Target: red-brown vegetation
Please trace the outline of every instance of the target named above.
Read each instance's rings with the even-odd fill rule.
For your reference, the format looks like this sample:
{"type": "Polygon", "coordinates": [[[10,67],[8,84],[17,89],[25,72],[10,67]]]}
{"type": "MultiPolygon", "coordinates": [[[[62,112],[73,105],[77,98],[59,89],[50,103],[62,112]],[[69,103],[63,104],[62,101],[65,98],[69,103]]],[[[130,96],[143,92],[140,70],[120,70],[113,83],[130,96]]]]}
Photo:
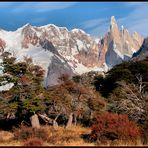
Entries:
{"type": "Polygon", "coordinates": [[[128,119],[127,115],[120,115],[107,112],[106,112],[102,114],[98,116],[97,115],[96,121],[93,125],[92,127],[92,131],[90,137],[90,139],[94,141],[101,142],[108,140],[117,140],[130,141],[135,142],[140,136],[140,131],[136,124],[128,119]]]}

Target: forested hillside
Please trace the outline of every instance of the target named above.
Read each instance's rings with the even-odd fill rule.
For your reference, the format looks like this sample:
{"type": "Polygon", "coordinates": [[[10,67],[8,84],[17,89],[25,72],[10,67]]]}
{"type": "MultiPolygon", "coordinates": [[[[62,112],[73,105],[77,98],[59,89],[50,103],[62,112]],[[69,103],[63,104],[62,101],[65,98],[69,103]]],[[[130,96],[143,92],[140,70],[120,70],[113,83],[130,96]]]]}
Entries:
{"type": "MultiPolygon", "coordinates": [[[[120,143],[129,143],[135,145],[139,140],[141,144],[147,144],[147,125],[147,116],[148,108],[147,104],[148,94],[148,59],[140,61],[133,61],[125,62],[116,66],[106,73],[103,74],[92,72],[80,76],[76,76],[71,79],[68,74],[64,74],[59,77],[59,84],[52,87],[45,88],[42,83],[44,78],[44,70],[40,67],[33,64],[31,58],[24,57],[24,62],[16,62],[16,60],[9,52],[4,52],[2,55],[3,62],[1,63],[4,68],[3,73],[0,77],[0,83],[1,87],[8,84],[13,84],[9,90],[1,91],[0,94],[0,105],[1,109],[0,114],[0,126],[1,130],[6,130],[13,133],[13,140],[29,142],[29,138],[35,137],[39,139],[31,139],[37,142],[44,143],[50,143],[53,137],[44,129],[45,125],[51,127],[56,131],[62,127],[64,128],[62,132],[72,129],[77,130],[78,126],[91,129],[89,133],[81,133],[78,138],[87,143],[91,143],[95,145],[100,145],[109,143],[110,145],[120,143]]],[[[64,141],[68,142],[65,137],[64,141]]]]}

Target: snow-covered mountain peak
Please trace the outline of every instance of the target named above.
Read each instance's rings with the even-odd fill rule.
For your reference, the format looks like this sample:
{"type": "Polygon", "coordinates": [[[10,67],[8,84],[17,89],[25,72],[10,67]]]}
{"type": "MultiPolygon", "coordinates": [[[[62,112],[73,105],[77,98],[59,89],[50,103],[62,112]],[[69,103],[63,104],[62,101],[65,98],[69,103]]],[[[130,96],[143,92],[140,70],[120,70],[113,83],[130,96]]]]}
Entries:
{"type": "Polygon", "coordinates": [[[70,31],[74,33],[79,33],[80,32],[84,34],[86,34],[86,32],[85,32],[81,29],[80,29],[75,28],[70,31]]]}
{"type": "Polygon", "coordinates": [[[67,31],[69,30],[65,27],[61,27],[54,24],[48,24],[46,25],[40,26],[37,28],[43,29],[47,29],[53,27],[58,30],[62,29],[67,31]]]}
{"type": "MultiPolygon", "coordinates": [[[[29,23],[26,23],[26,24],[20,27],[16,30],[17,31],[23,30],[25,28],[31,27],[33,26],[29,23]]],[[[14,32],[15,32],[15,31],[14,31],[14,32]]]]}
{"type": "Polygon", "coordinates": [[[23,28],[33,26],[29,23],[27,23],[23,26],[21,27],[23,28]]]}
{"type": "Polygon", "coordinates": [[[71,75],[76,74],[81,74],[88,71],[97,70],[102,71],[107,69],[107,67],[111,67],[122,62],[125,56],[130,57],[134,51],[138,50],[142,43],[143,39],[138,33],[134,33],[132,37],[125,28],[121,27],[123,29],[119,32],[118,28],[114,15],[111,18],[111,25],[109,31],[105,35],[105,36],[100,39],[99,37],[93,37],[81,29],[76,28],[69,30],[65,27],[59,27],[53,24],[49,24],[42,26],[33,26],[28,23],[14,31],[10,31],[0,30],[0,53],[6,51],[10,52],[17,57],[17,61],[22,61],[24,56],[31,57],[33,60],[34,64],[37,64],[43,68],[46,72],[45,77],[46,85],[50,85],[56,83],[57,78],[62,74],[67,72],[71,75]]]}

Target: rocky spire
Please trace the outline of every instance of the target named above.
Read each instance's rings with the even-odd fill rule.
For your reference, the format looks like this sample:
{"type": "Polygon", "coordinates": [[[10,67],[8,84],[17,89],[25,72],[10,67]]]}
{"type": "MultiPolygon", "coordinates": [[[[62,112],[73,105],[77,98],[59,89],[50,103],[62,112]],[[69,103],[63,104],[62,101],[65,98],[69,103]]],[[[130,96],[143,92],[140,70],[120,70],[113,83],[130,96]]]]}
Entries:
{"type": "Polygon", "coordinates": [[[139,42],[140,42],[140,45],[143,41],[143,37],[135,31],[132,35],[133,39],[134,39],[139,42]]]}
{"type": "Polygon", "coordinates": [[[115,17],[113,15],[111,18],[110,26],[110,30],[118,30],[118,28],[115,17]]]}
{"type": "Polygon", "coordinates": [[[114,16],[112,16],[111,19],[110,27],[111,39],[115,41],[115,42],[119,42],[120,38],[120,35],[119,30],[117,25],[116,20],[114,16]]]}
{"type": "Polygon", "coordinates": [[[118,24],[116,22],[115,16],[112,16],[111,19],[111,25],[112,25],[116,24],[114,25],[118,24]]]}

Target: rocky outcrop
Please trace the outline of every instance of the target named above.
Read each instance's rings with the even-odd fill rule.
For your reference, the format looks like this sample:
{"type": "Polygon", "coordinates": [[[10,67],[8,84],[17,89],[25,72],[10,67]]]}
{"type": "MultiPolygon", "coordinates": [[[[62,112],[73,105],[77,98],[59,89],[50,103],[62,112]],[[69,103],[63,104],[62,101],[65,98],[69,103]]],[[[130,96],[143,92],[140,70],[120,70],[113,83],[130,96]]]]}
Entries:
{"type": "Polygon", "coordinates": [[[102,40],[101,41],[100,46],[99,50],[100,48],[99,52],[98,59],[99,66],[101,66],[106,62],[105,58],[108,47],[108,34],[107,32],[102,40]]]}
{"type": "Polygon", "coordinates": [[[48,71],[45,83],[46,88],[48,86],[50,86],[58,84],[59,79],[57,78],[59,78],[64,74],[68,74],[70,77],[74,75],[74,74],[71,68],[64,59],[61,59],[61,58],[57,56],[53,56],[51,60],[51,62],[48,68],[48,71]]]}
{"type": "Polygon", "coordinates": [[[75,43],[73,47],[76,48],[77,48],[77,52],[74,56],[78,61],[78,62],[83,64],[85,66],[89,68],[96,67],[94,66],[99,66],[98,60],[99,44],[100,43],[95,42],[95,40],[89,36],[89,35],[84,32],[83,31],[74,29],[73,31],[72,29],[72,34],[71,38],[75,40],[75,43]]]}
{"type": "Polygon", "coordinates": [[[46,39],[42,40],[41,38],[39,42],[39,43],[43,49],[47,50],[53,53],[58,55],[59,54],[57,50],[53,45],[53,43],[46,39]]]}
{"type": "Polygon", "coordinates": [[[23,39],[22,42],[22,48],[28,48],[29,46],[29,44],[31,44],[35,46],[37,46],[37,44],[38,44],[40,40],[38,36],[37,35],[37,34],[34,29],[30,24],[27,24],[22,30],[23,39]]]}

